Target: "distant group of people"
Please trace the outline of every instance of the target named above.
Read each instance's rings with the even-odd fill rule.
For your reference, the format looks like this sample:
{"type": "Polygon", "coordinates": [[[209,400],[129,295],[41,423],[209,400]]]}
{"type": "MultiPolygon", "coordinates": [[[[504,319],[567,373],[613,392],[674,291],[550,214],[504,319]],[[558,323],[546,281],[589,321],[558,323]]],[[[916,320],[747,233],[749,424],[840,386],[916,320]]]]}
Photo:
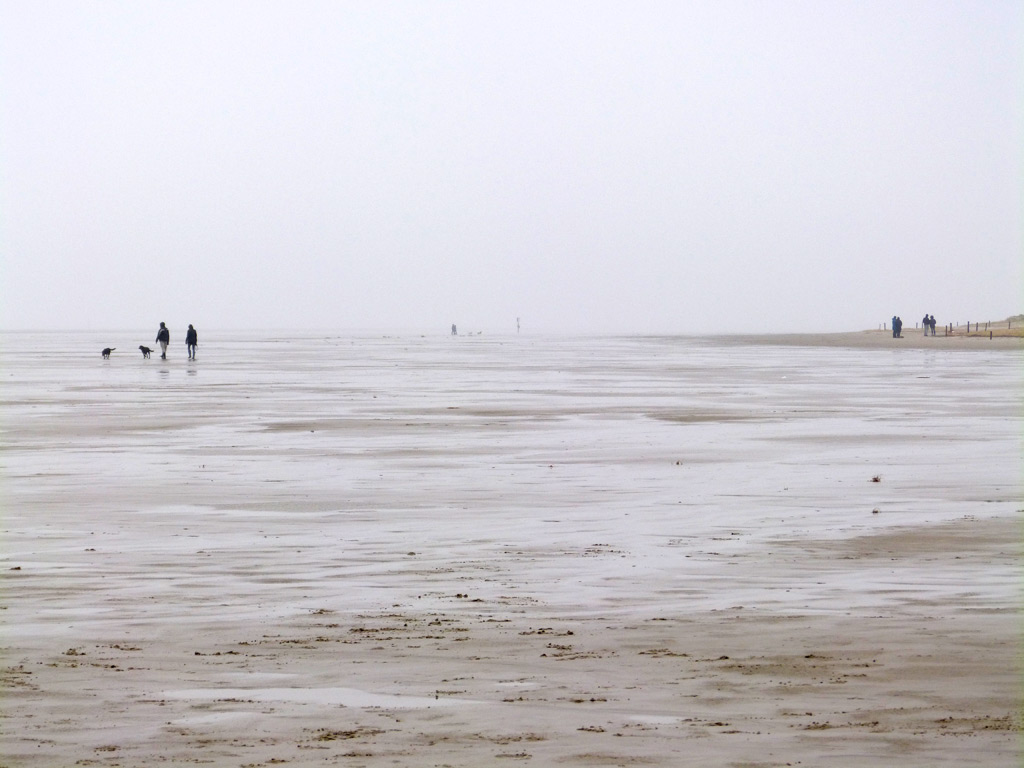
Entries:
{"type": "MultiPolygon", "coordinates": [[[[160,346],[161,359],[167,360],[167,351],[170,341],[170,333],[165,323],[161,322],[154,341],[160,346]]],[[[196,350],[198,342],[198,335],[193,325],[189,324],[185,340],[189,359],[193,361],[196,357],[196,350]]],[[[154,350],[143,344],[138,347],[144,358],[149,358],[154,350]]],[[[116,348],[112,347],[107,347],[102,350],[102,357],[107,360],[116,348]]]]}
{"type": "MultiPolygon", "coordinates": [[[[156,337],[156,342],[160,345],[161,351],[161,359],[166,359],[166,353],[170,340],[169,330],[166,326],[164,322],[161,322],[156,337]]],[[[196,356],[197,338],[197,333],[192,324],[189,324],[185,341],[187,348],[189,359],[194,360],[196,356]]]]}
{"type": "MultiPolygon", "coordinates": [[[[934,316],[926,314],[922,320],[922,324],[925,336],[930,335],[935,336],[936,322],[934,316]]],[[[904,324],[899,316],[893,316],[892,321],[892,332],[893,338],[901,338],[902,325],[904,324]]]]}
{"type": "MultiPolygon", "coordinates": [[[[457,325],[453,323],[451,326],[451,336],[458,336],[459,334],[457,329],[457,325]]],[[[521,328],[521,321],[520,317],[516,317],[516,331],[519,335],[521,328]]],[[[467,335],[473,336],[474,335],[482,334],[482,330],[475,333],[471,332],[467,335]]]]}

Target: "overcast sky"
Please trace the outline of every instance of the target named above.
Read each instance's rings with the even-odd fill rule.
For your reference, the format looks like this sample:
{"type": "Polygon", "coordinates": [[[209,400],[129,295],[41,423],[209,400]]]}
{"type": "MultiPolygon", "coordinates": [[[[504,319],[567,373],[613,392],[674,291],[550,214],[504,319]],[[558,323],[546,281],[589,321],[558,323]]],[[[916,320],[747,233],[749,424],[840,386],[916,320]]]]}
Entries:
{"type": "Polygon", "coordinates": [[[273,328],[374,329],[514,331],[517,315],[527,331],[657,332],[843,330],[873,327],[895,314],[912,323],[928,311],[942,322],[993,319],[1024,311],[1022,284],[1022,137],[1024,98],[1024,5],[1017,0],[607,2],[594,1],[341,2],[0,0],[0,328],[185,328],[273,328]]]}

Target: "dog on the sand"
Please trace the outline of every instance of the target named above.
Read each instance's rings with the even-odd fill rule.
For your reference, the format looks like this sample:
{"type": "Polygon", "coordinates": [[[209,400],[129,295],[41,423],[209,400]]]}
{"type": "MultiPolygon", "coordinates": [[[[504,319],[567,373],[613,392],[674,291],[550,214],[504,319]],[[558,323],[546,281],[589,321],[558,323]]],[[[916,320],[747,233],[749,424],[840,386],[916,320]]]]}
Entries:
{"type": "Polygon", "coordinates": [[[110,356],[111,352],[115,350],[117,348],[104,348],[101,354],[104,359],[108,359],[110,356]]]}
{"type": "Polygon", "coordinates": [[[144,358],[150,358],[151,353],[153,349],[143,345],[139,345],[139,349],[142,353],[144,358]]]}

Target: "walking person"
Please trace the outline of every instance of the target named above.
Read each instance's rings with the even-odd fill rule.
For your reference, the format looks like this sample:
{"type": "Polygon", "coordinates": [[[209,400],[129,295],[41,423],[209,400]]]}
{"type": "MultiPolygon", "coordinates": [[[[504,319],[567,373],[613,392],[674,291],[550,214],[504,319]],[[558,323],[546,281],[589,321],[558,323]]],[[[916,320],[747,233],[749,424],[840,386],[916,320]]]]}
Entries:
{"type": "Polygon", "coordinates": [[[185,342],[187,347],[189,360],[195,360],[197,341],[197,333],[192,324],[189,324],[185,342]]]}
{"type": "Polygon", "coordinates": [[[936,321],[934,316],[929,316],[929,324],[932,336],[936,336],[936,321]]]}
{"type": "Polygon", "coordinates": [[[169,331],[164,322],[160,322],[160,327],[156,336],[156,341],[160,344],[161,350],[161,359],[166,359],[166,353],[169,343],[169,331]]]}

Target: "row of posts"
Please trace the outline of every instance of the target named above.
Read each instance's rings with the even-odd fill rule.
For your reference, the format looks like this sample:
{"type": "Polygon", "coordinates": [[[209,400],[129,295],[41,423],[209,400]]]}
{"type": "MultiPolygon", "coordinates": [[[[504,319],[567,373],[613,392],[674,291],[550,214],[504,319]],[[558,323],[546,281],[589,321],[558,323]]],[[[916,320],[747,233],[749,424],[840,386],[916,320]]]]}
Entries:
{"type": "MultiPolygon", "coordinates": [[[[951,335],[957,326],[954,323],[946,326],[946,331],[947,335],[951,335]]],[[[974,332],[980,332],[980,323],[976,322],[974,325],[974,332]]],[[[994,324],[990,322],[986,322],[985,326],[986,326],[985,330],[991,333],[990,326],[994,324]]],[[[966,325],[967,334],[971,332],[971,323],[968,321],[966,325]]],[[[1008,320],[1007,323],[1007,329],[1011,329],[1012,321],[1008,320]]],[[[915,328],[918,326],[915,323],[915,328]]]]}
{"type": "MultiPolygon", "coordinates": [[[[947,324],[944,328],[946,336],[953,334],[956,327],[958,327],[958,324],[947,324]]],[[[976,322],[974,325],[974,332],[980,332],[980,323],[976,322]]],[[[986,323],[986,330],[990,332],[990,339],[992,335],[990,328],[991,323],[990,321],[986,323]]],[[[971,323],[968,321],[966,325],[967,334],[971,332],[971,323]]],[[[887,323],[883,322],[881,329],[884,330],[888,330],[887,323]]],[[[1007,320],[1007,329],[1010,329],[1013,321],[1007,320]]],[[[918,323],[915,323],[915,329],[918,329],[918,323]]]]}
{"type": "MultiPolygon", "coordinates": [[[[974,328],[975,332],[980,332],[980,323],[975,323],[974,328]]],[[[971,324],[969,321],[966,325],[967,331],[969,334],[971,331],[971,324]]],[[[986,321],[986,330],[989,331],[991,323],[986,321]]],[[[1012,324],[1009,319],[1007,322],[1007,329],[1010,329],[1012,324]]],[[[951,325],[947,327],[950,327],[950,333],[955,326],[951,325]]]]}

